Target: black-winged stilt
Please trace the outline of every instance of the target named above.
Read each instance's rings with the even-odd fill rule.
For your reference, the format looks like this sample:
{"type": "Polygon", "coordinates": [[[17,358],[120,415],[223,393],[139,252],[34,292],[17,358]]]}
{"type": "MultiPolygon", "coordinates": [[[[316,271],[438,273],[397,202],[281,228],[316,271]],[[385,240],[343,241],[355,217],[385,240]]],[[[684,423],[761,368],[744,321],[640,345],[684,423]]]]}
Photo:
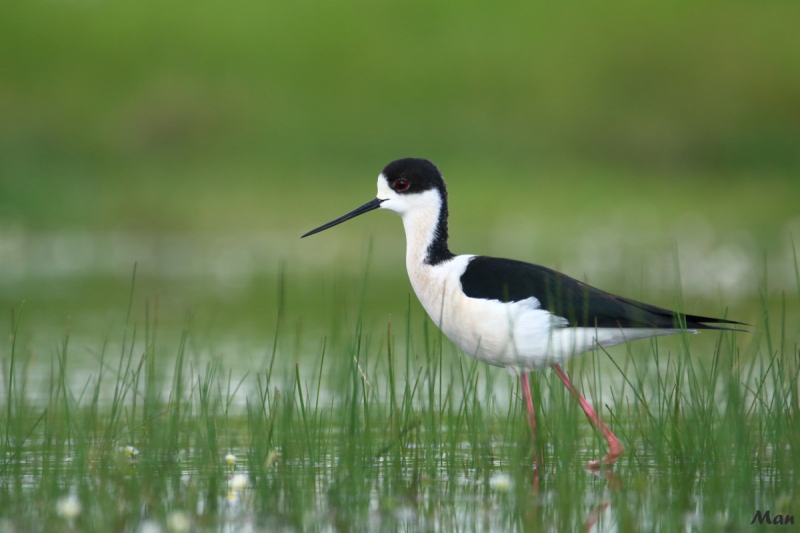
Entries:
{"type": "MultiPolygon", "coordinates": [[[[596,470],[601,464],[612,465],[624,451],[623,446],[569,379],[561,365],[573,357],[599,346],[606,347],[640,339],[702,329],[733,329],[739,322],[679,313],[614,295],[592,287],[549,268],[519,261],[476,255],[455,255],[448,249],[448,213],[446,185],[437,167],[429,160],[409,158],[395,161],[386,166],[378,177],[376,198],[337,219],[306,233],[306,237],[378,208],[395,212],[402,217],[407,240],[406,263],[408,274],[416,295],[433,321],[453,343],[469,355],[488,364],[506,368],[519,376],[533,439],[536,424],[527,372],[550,366],[580,404],[589,419],[601,432],[610,449],[602,460],[590,462],[587,466],[596,470]]],[[[540,460],[535,453],[537,468],[540,460]]]]}

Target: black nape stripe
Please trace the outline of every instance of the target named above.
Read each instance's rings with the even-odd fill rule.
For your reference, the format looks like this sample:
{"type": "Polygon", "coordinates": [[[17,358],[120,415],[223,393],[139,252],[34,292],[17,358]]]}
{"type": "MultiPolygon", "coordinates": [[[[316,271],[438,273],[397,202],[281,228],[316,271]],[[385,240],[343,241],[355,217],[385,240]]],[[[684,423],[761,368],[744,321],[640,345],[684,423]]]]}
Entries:
{"type": "Polygon", "coordinates": [[[441,199],[441,206],[438,220],[433,239],[429,245],[426,254],[425,263],[433,266],[442,263],[451,259],[456,256],[449,250],[448,241],[448,204],[447,191],[442,180],[442,186],[438,188],[441,199]]]}

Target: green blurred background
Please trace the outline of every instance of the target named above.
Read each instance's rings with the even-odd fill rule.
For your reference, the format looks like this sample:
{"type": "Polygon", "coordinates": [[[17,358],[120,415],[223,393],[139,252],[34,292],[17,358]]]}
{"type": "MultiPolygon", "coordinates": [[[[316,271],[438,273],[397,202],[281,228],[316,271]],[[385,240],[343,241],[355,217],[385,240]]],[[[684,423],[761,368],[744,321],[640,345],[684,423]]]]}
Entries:
{"type": "Polygon", "coordinates": [[[6,1],[0,17],[0,304],[7,310],[25,300],[30,328],[61,335],[67,325],[88,338],[101,338],[124,320],[132,263],[138,262],[137,311],[158,296],[164,320],[180,322],[188,309],[224,334],[258,344],[270,337],[279,299],[278,272],[285,267],[287,313],[307,328],[324,330],[332,314],[363,299],[376,324],[406,311],[408,291],[401,223],[389,213],[374,213],[302,242],[298,235],[373,198],[376,178],[385,163],[403,156],[427,157],[440,165],[451,194],[451,247],[454,251],[509,256],[548,265],[605,288],[664,305],[673,305],[678,284],[689,310],[758,321],[754,306],[767,264],[771,296],[796,289],[790,233],[800,239],[800,4],[793,2],[581,2],[537,3],[315,1],[6,1]],[[361,282],[368,257],[371,262],[369,284],[361,282]]]}

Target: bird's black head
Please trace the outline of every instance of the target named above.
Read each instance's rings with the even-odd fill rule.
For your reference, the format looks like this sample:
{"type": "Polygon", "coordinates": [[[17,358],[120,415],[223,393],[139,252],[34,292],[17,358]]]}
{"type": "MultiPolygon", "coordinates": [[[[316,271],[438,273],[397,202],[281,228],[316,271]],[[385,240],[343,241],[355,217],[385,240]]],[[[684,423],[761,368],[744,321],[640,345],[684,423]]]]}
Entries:
{"type": "Polygon", "coordinates": [[[389,163],[381,173],[388,183],[391,189],[400,194],[414,194],[433,189],[438,189],[443,199],[446,198],[446,185],[438,168],[430,160],[418,158],[404,158],[389,163]]]}
{"type": "Polygon", "coordinates": [[[404,217],[411,214],[427,214],[428,218],[435,217],[435,226],[431,228],[431,234],[425,260],[428,264],[436,264],[454,257],[447,247],[448,232],[447,225],[448,213],[446,185],[437,167],[431,162],[425,159],[413,158],[406,158],[391,162],[383,170],[378,178],[378,196],[352,211],[332,221],[306,233],[303,237],[315,234],[370,211],[381,208],[397,213],[404,217]]]}

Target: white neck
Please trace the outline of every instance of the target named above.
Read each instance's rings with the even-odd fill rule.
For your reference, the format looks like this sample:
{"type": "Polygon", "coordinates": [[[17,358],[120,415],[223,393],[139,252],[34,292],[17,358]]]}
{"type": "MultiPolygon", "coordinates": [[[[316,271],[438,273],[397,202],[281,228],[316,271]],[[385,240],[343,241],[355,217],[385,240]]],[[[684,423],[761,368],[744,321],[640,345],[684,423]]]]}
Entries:
{"type": "Polygon", "coordinates": [[[437,236],[437,232],[441,212],[443,208],[443,199],[438,189],[432,189],[419,193],[401,195],[391,189],[385,177],[381,174],[378,179],[377,185],[378,191],[377,197],[382,200],[381,208],[389,210],[400,215],[403,220],[407,243],[407,249],[406,260],[409,273],[425,266],[429,248],[437,236]]]}
{"type": "Polygon", "coordinates": [[[424,193],[415,198],[415,207],[402,214],[407,243],[406,263],[408,268],[419,267],[425,264],[428,248],[435,237],[441,205],[441,199],[437,191],[431,190],[424,193]]]}

